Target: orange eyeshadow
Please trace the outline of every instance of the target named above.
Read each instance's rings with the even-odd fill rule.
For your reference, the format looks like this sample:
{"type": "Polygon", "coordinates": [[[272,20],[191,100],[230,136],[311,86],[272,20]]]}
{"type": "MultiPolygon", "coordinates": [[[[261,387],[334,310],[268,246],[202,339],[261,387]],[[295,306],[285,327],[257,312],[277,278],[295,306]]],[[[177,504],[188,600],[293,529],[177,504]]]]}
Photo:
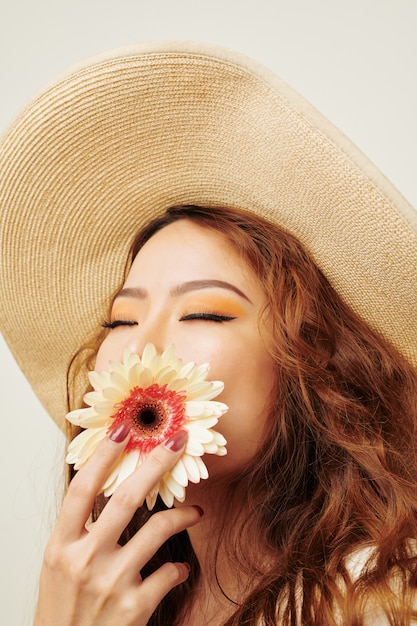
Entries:
{"type": "Polygon", "coordinates": [[[208,309],[213,313],[224,314],[232,316],[240,316],[244,314],[245,310],[244,306],[232,298],[228,298],[218,294],[212,294],[208,293],[206,294],[199,293],[193,295],[192,300],[191,298],[184,303],[187,309],[187,313],[201,310],[202,307],[208,309]]]}

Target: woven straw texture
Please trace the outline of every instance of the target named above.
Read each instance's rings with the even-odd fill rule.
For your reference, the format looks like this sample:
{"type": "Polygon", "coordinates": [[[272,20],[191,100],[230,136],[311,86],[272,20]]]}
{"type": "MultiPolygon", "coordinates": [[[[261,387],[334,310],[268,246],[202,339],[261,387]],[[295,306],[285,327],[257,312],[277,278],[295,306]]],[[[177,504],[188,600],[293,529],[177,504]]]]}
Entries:
{"type": "Polygon", "coordinates": [[[1,323],[3,333],[23,371],[51,416],[62,426],[65,409],[67,364],[75,351],[91,335],[105,316],[111,293],[120,284],[131,238],[140,226],[169,206],[178,203],[243,207],[278,222],[301,239],[333,285],[356,311],[397,347],[417,367],[417,213],[355,147],[304,100],[270,72],[243,56],[199,44],[166,43],[113,52],[89,61],[59,79],[29,105],[2,139],[0,158],[1,255],[1,323]]]}

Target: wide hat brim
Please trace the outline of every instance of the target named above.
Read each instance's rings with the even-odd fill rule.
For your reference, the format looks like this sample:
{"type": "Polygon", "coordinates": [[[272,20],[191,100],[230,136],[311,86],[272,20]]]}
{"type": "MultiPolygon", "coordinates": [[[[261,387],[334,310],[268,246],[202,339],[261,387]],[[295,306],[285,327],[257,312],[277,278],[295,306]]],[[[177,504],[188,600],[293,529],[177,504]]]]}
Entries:
{"type": "Polygon", "coordinates": [[[188,204],[241,207],[278,223],[299,237],[343,299],[417,367],[417,213],[362,153],[308,103],[271,72],[246,57],[217,47],[189,42],[160,42],[116,50],[89,60],[65,74],[29,104],[2,139],[0,159],[1,255],[1,321],[3,333],[18,363],[50,415],[62,427],[66,408],[66,377],[69,361],[81,344],[94,333],[107,311],[109,298],[122,279],[129,246],[136,229],[171,205],[188,204]]]}

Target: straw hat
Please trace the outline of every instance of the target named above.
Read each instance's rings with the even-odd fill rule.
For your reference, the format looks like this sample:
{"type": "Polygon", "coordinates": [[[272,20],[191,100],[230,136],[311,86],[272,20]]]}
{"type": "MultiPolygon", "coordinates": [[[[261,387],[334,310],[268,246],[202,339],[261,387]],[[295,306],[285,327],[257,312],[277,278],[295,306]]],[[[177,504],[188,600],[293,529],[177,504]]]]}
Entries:
{"type": "Polygon", "coordinates": [[[245,208],[279,223],[299,237],[328,278],[353,309],[386,337],[417,367],[417,213],[361,152],[302,98],[268,70],[244,56],[212,46],[188,42],[167,42],[141,45],[106,53],[71,69],[30,103],[2,139],[0,149],[2,262],[0,305],[2,331],[17,361],[50,415],[62,426],[66,409],[66,372],[71,356],[96,328],[107,310],[109,296],[120,282],[132,236],[141,225],[173,204],[225,205],[245,208]]]}

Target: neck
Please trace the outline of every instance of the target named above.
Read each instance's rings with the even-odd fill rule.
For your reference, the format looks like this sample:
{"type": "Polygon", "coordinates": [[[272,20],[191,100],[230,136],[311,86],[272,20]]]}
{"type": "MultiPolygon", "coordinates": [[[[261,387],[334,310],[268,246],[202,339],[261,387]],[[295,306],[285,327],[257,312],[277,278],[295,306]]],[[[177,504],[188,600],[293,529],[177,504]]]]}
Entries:
{"type": "Polygon", "coordinates": [[[204,511],[204,515],[200,523],[188,530],[189,537],[200,566],[200,575],[198,584],[186,609],[187,613],[182,619],[181,624],[193,625],[202,623],[212,626],[223,624],[226,620],[236,609],[236,604],[242,601],[249,590],[249,576],[246,572],[242,572],[235,560],[230,558],[227,546],[234,545],[237,537],[230,533],[230,529],[239,531],[242,512],[231,506],[227,507],[226,518],[224,513],[225,507],[225,502],[229,502],[225,491],[214,485],[192,485],[187,488],[187,501],[183,504],[191,504],[200,506],[204,511]],[[225,526],[229,530],[226,537],[222,531],[225,526]]]}

